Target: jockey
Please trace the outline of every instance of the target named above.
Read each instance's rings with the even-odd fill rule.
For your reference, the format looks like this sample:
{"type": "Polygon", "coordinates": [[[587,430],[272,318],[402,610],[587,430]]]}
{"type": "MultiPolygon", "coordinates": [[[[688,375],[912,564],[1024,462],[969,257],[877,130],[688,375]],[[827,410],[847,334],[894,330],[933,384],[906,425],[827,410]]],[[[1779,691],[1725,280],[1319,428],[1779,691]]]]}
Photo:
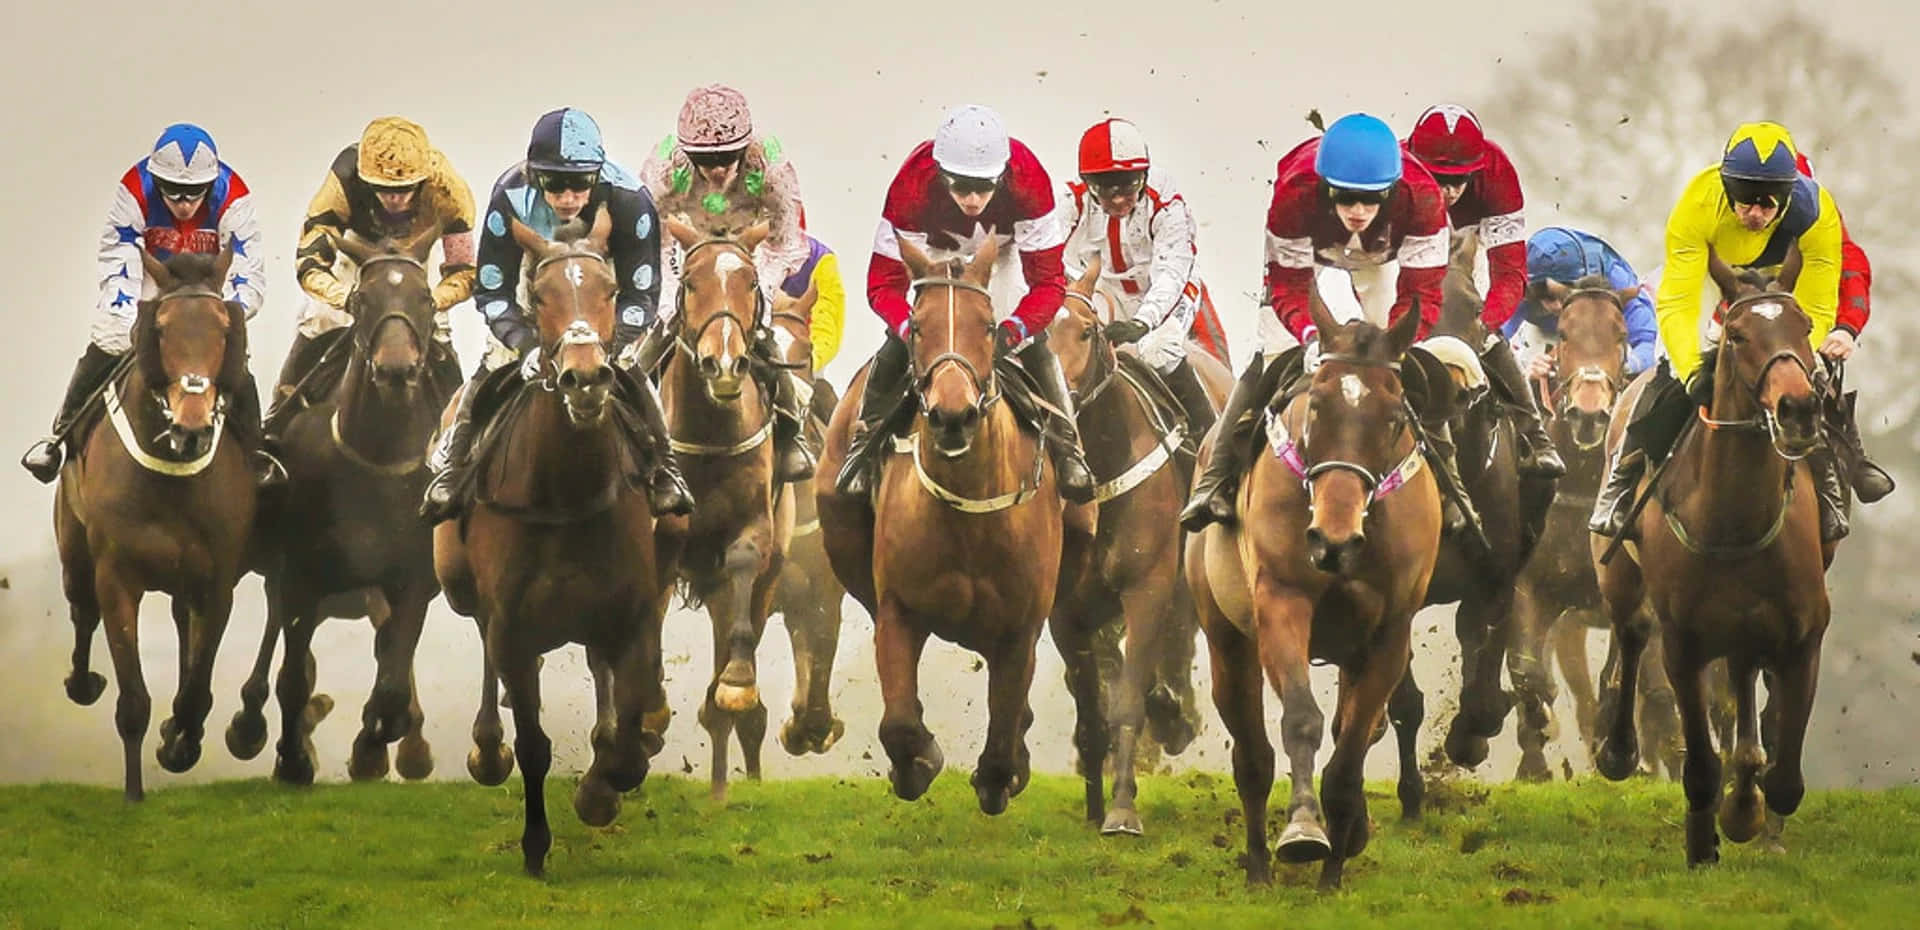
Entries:
{"type": "Polygon", "coordinates": [[[1517,463],[1520,473],[1554,478],[1565,474],[1565,466],[1547,434],[1513,350],[1501,333],[1521,301],[1527,278],[1522,188],[1511,160],[1501,147],[1487,139],[1475,114],[1461,106],[1446,104],[1428,108],[1417,120],[1405,146],[1432,174],[1445,197],[1450,223],[1454,229],[1475,228],[1487,259],[1489,282],[1481,318],[1489,334],[1480,350],[1481,367],[1492,377],[1516,425],[1521,453],[1517,463]]]}
{"type": "MultiPolygon", "coordinates": [[[[1381,326],[1418,306],[1422,339],[1440,316],[1449,234],[1441,190],[1423,166],[1401,147],[1390,127],[1372,115],[1354,113],[1335,121],[1321,136],[1304,141],[1280,159],[1266,226],[1266,280],[1271,306],[1285,330],[1306,347],[1303,356],[1318,355],[1317,332],[1308,310],[1317,264],[1348,268],[1365,317],[1381,326]]],[[[1267,365],[1283,357],[1281,346],[1269,345],[1242,374],[1227,401],[1210,460],[1179,520],[1188,531],[1234,520],[1234,494],[1265,396],[1267,365]]],[[[1450,433],[1444,419],[1423,423],[1428,456],[1440,478],[1448,532],[1477,531],[1479,521],[1457,473],[1450,433]]]]}
{"type": "MultiPolygon", "coordinates": [[[[810,235],[805,236],[809,248],[807,260],[780,285],[781,292],[792,298],[802,298],[810,287],[817,293],[810,312],[809,327],[812,354],[812,371],[821,371],[837,356],[841,343],[846,301],[845,291],[836,253],[822,242],[810,235]]],[[[812,390],[810,382],[806,388],[803,399],[810,401],[812,390]]],[[[805,411],[807,404],[802,402],[801,409],[805,411]]]]}
{"type": "MultiPolygon", "coordinates": [[[[226,300],[242,304],[249,319],[261,309],[265,285],[263,249],[248,186],[228,164],[220,160],[212,136],[196,125],[181,123],[166,127],[148,155],[125,172],[116,188],[99,243],[99,294],[90,329],[90,344],[76,364],[50,435],[36,442],[22,458],[22,465],[41,483],[52,483],[63,464],[63,446],[77,420],[129,350],[139,302],[156,296],[157,288],[145,275],[141,248],[162,260],[181,253],[214,254],[229,245],[234,255],[222,293],[226,300]]],[[[243,446],[255,454],[256,477],[264,487],[285,481],[284,468],[261,448],[259,399],[250,371],[245,386],[237,389],[228,410],[228,423],[243,446]]]]}
{"type": "MultiPolygon", "coordinates": [[[[661,215],[681,220],[705,235],[734,236],[763,220],[770,224],[770,233],[751,255],[764,295],[793,283],[814,256],[813,244],[803,232],[803,212],[797,175],[776,137],[755,133],[746,99],[738,90],[720,84],[693,89],[679,112],[677,133],[665,137],[642,167],[641,181],[655,197],[661,215]]],[[[804,481],[813,475],[816,457],[803,430],[811,387],[808,373],[774,365],[778,355],[765,320],[757,325],[749,347],[763,377],[774,390],[776,474],[780,481],[804,481]]],[[[677,295],[682,257],[679,242],[666,240],[662,292],[672,300],[677,295]]],[[[642,362],[651,370],[654,357],[666,348],[664,333],[651,332],[642,362]]],[[[802,294],[806,279],[798,278],[802,294]]]]}
{"type": "Polygon", "coordinates": [[[469,187],[416,123],[397,117],[381,117],[368,123],[359,142],[347,146],[334,158],[307,210],[296,255],[297,278],[307,297],[297,320],[297,334],[282,369],[267,432],[272,437],[306,404],[329,395],[345,369],[345,351],[337,352],[324,371],[315,368],[353,323],[348,301],[356,268],[334,245],[350,231],[369,242],[414,239],[428,229],[438,231],[443,255],[439,281],[433,290],[436,327],[429,354],[441,390],[450,390],[460,382],[459,365],[452,349],[448,310],[471,296],[474,274],[474,199],[469,187]]]}
{"type": "MultiPolygon", "coordinates": [[[[605,210],[610,219],[609,257],[617,281],[615,333],[616,352],[629,352],[656,315],[660,250],[657,217],[651,197],[635,177],[605,157],[599,129],[588,113],[565,107],[542,115],[533,129],[525,160],[505,170],[493,187],[478,248],[476,302],[491,330],[490,352],[462,392],[455,422],[447,428],[432,458],[435,473],[425,493],[420,515],[435,524],[458,513],[452,494],[482,424],[473,423],[478,385],[495,369],[519,361],[523,373],[539,363],[539,335],[521,297],[524,251],[511,235],[511,224],[519,223],[550,239],[560,225],[577,218],[592,225],[605,210]]],[[[674,459],[664,415],[650,381],[641,376],[635,401],[657,464],[649,477],[650,505],[655,514],[691,512],[693,501],[674,459]]]]}
{"type": "MultiPolygon", "coordinates": [[[[1549,295],[1544,287],[1549,281],[1567,287],[1590,275],[1604,275],[1610,288],[1620,291],[1640,286],[1641,280],[1632,267],[1607,243],[1595,235],[1566,227],[1553,226],[1538,231],[1526,241],[1527,295],[1501,330],[1504,336],[1512,341],[1523,325],[1531,325],[1550,341],[1556,336],[1560,301],[1549,295]]],[[[1627,345],[1624,372],[1628,379],[1653,365],[1658,335],[1652,297],[1644,288],[1622,307],[1627,332],[1627,345]]],[[[1525,368],[1528,379],[1552,377],[1554,358],[1543,350],[1532,354],[1525,368]]]]}
{"type": "MultiPolygon", "coordinates": [[[[1609,538],[1625,530],[1630,498],[1648,462],[1664,459],[1695,405],[1705,406],[1712,397],[1712,359],[1703,359],[1699,317],[1709,249],[1736,269],[1778,270],[1796,245],[1803,263],[1792,294],[1811,319],[1811,345],[1821,347],[1835,323],[1842,261],[1841,232],[1837,207],[1829,192],[1798,170],[1795,144],[1785,128],[1769,121],[1743,124],[1729,137],[1720,163],[1695,175],[1668,217],[1666,259],[1656,298],[1660,335],[1668,357],[1636,403],[1625,439],[1616,451],[1608,481],[1599,493],[1588,529],[1609,538]]],[[[1809,456],[1821,502],[1822,540],[1831,541],[1845,534],[1837,499],[1838,478],[1830,455],[1809,456]]]]}
{"type": "Polygon", "coordinates": [[[1186,358],[1188,334],[1202,305],[1211,301],[1195,270],[1194,222],[1188,205],[1166,172],[1151,166],[1146,143],[1136,127],[1126,120],[1108,119],[1084,132],[1078,148],[1079,181],[1067,183],[1058,210],[1060,228],[1068,230],[1064,259],[1067,278],[1078,278],[1096,259],[1103,262],[1099,280],[1117,301],[1116,319],[1106,325],[1107,336],[1117,343],[1135,343],[1140,357],[1164,378],[1184,409],[1193,437],[1204,435],[1215,419],[1210,399],[1186,358]]]}
{"type": "Polygon", "coordinates": [[[1011,240],[994,274],[995,305],[1003,311],[1022,282],[1009,273],[1017,260],[1026,291],[997,329],[997,348],[1016,355],[1053,412],[1046,415],[1060,494],[1071,502],[1091,501],[1094,481],[1081,453],[1065,374],[1046,342],[1046,328],[1063,304],[1066,287],[1062,266],[1063,234],[1056,223],[1052,182],[1028,146],[1010,138],[999,115],[986,107],[970,104],[951,111],[931,141],[922,143],[907,157],[889,187],[870,262],[867,288],[869,303],[887,325],[887,334],[871,365],[861,407],[861,420],[836,483],[839,492],[860,498],[869,495],[883,424],[906,396],[912,359],[907,345],[910,275],[900,256],[899,241],[906,240],[936,258],[972,255],[988,234],[1011,240]]]}

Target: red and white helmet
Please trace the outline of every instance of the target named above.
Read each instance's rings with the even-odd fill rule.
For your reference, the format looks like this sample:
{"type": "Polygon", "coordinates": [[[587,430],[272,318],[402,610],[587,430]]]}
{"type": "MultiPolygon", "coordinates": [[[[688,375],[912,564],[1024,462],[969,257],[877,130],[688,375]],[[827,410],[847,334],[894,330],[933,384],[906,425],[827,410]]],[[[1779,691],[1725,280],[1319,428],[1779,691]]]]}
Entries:
{"type": "Polygon", "coordinates": [[[1078,170],[1081,175],[1126,171],[1144,171],[1150,168],[1147,144],[1135,125],[1123,119],[1108,119],[1089,128],[1080,139],[1078,154],[1078,170]]]}
{"type": "Polygon", "coordinates": [[[1004,172],[1011,157],[1011,140],[1001,118],[995,111],[984,106],[968,104],[951,111],[934,136],[932,154],[939,167],[950,174],[973,178],[990,179],[997,178],[1004,172]]]}
{"type": "Polygon", "coordinates": [[[1427,108],[1417,120],[1408,141],[1409,149],[1432,173],[1447,175],[1467,174],[1483,168],[1488,156],[1488,147],[1482,126],[1476,116],[1465,107],[1455,104],[1443,104],[1427,108]]]}

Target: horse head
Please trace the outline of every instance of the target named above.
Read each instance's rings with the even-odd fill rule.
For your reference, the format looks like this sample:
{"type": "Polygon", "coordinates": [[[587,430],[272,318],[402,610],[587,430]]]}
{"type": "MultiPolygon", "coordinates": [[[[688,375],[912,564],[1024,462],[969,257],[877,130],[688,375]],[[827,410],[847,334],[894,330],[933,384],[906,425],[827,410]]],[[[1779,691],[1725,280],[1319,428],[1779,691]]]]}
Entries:
{"type": "Polygon", "coordinates": [[[810,283],[808,289],[798,297],[791,296],[782,291],[774,295],[769,318],[774,346],[780,363],[796,370],[811,373],[814,367],[811,328],[811,315],[818,298],[818,288],[810,283]]]}
{"type": "Polygon", "coordinates": [[[439,230],[430,227],[408,241],[385,239],[372,244],[350,231],[334,244],[358,266],[358,279],[348,299],[348,308],[354,319],[351,338],[355,355],[365,367],[367,377],[381,394],[417,389],[427,366],[427,354],[434,327],[434,298],[424,264],[439,230]]]}
{"type": "Polygon", "coordinates": [[[199,456],[213,440],[216,421],[231,401],[224,393],[245,389],[246,377],[245,309],[239,302],[223,301],[221,293],[233,256],[231,244],[215,256],[181,253],[163,262],[142,249],[143,267],[159,291],[155,298],[141,301],[133,332],[133,343],[136,362],[166,421],[166,440],[173,454],[187,459],[199,456]]]}
{"type": "Polygon", "coordinates": [[[1482,345],[1486,334],[1482,318],[1485,302],[1475,280],[1475,263],[1479,253],[1479,241],[1476,229],[1466,229],[1454,233],[1450,242],[1450,254],[1448,266],[1442,281],[1442,301],[1441,312],[1431,334],[1437,336],[1453,336],[1474,347],[1482,345]]]}
{"type": "Polygon", "coordinates": [[[1821,402],[1810,338],[1812,321],[1788,289],[1755,270],[1734,270],[1710,250],[1709,271],[1727,302],[1715,374],[1713,413],[1716,419],[1755,416],[1767,427],[1776,450],[1785,457],[1798,458],[1810,453],[1821,441],[1820,415],[1821,402]]]}
{"type": "Polygon", "coordinates": [[[533,260],[526,271],[529,302],[537,321],[542,355],[541,366],[548,385],[560,390],[570,424],[581,430],[599,425],[605,417],[614,377],[610,353],[615,320],[616,276],[606,251],[611,222],[609,213],[602,210],[591,230],[577,218],[557,230],[555,239],[550,242],[516,220],[511,228],[515,239],[533,260]]]}
{"type": "Polygon", "coordinates": [[[676,318],[676,340],[700,373],[708,397],[717,404],[728,405],[740,399],[750,375],[749,343],[761,316],[762,293],[751,255],[769,233],[771,226],[763,221],[743,231],[738,238],[707,238],[690,225],[671,218],[663,224],[682,246],[684,258],[676,318]]]}
{"type": "Polygon", "coordinates": [[[1583,451],[1598,450],[1604,443],[1612,409],[1625,384],[1624,371],[1627,336],[1623,307],[1640,293],[1640,287],[1612,290],[1603,275],[1588,275],[1570,285],[1549,279],[1536,283],[1533,295],[1542,308],[1557,314],[1559,341],[1555,353],[1559,374],[1554,387],[1553,416],[1565,421],[1574,446],[1583,451]]]}
{"type": "Polygon", "coordinates": [[[1112,319],[1112,306],[1094,289],[1103,264],[1097,254],[1081,276],[1068,285],[1062,311],[1048,327],[1048,343],[1062,367],[1067,381],[1076,394],[1083,394],[1104,365],[1106,371],[1113,371],[1113,344],[1105,337],[1104,325],[1112,319]]]}
{"type": "Polygon", "coordinates": [[[993,370],[996,321],[987,287],[998,252],[998,242],[991,234],[962,269],[959,260],[937,263],[910,243],[900,242],[902,260],[912,275],[917,291],[909,321],[908,337],[914,384],[922,414],[931,428],[937,451],[947,459],[966,454],[989,406],[999,398],[993,370]]]}
{"type": "Polygon", "coordinates": [[[1392,488],[1384,485],[1408,457],[1412,444],[1410,419],[1399,374],[1400,363],[1417,335],[1420,318],[1417,305],[1384,330],[1360,319],[1346,324],[1336,321],[1315,291],[1310,291],[1309,312],[1318,331],[1320,361],[1305,392],[1305,412],[1297,433],[1309,509],[1306,556],[1315,569],[1346,577],[1358,570],[1365,543],[1365,519],[1375,499],[1392,488]]]}

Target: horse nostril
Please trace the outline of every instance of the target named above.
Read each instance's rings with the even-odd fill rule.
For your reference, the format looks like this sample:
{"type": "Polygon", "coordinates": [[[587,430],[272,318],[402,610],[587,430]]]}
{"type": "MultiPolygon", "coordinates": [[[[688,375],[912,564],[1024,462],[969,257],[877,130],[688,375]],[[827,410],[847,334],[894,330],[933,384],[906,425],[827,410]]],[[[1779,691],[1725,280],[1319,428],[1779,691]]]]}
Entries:
{"type": "Polygon", "coordinates": [[[590,377],[588,386],[597,389],[609,386],[613,382],[614,374],[611,366],[603,365],[594,369],[590,377]]]}
{"type": "Polygon", "coordinates": [[[749,362],[745,356],[740,356],[735,358],[732,367],[732,373],[733,377],[738,378],[744,377],[747,373],[749,362]]]}
{"type": "Polygon", "coordinates": [[[703,376],[710,379],[717,378],[720,374],[720,369],[718,361],[711,357],[704,357],[699,360],[698,366],[703,376]]]}
{"type": "Polygon", "coordinates": [[[576,371],[572,369],[566,369],[561,372],[556,380],[561,389],[572,390],[579,386],[579,377],[576,371]]]}

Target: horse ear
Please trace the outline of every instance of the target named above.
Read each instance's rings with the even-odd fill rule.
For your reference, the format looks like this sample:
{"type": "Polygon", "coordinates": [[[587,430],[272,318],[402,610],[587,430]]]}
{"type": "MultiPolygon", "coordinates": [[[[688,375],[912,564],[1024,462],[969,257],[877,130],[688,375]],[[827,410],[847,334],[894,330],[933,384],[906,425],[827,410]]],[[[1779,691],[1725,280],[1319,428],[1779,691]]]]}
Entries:
{"type": "Polygon", "coordinates": [[[1310,277],[1308,285],[1308,310],[1312,324],[1322,335],[1323,339],[1340,325],[1322,299],[1316,279],[1310,277]]]}
{"type": "Polygon", "coordinates": [[[1775,280],[1775,288],[1782,291],[1790,291],[1794,289],[1804,264],[1804,257],[1797,240],[1791,244],[1787,255],[1775,280]]]}
{"type": "Polygon", "coordinates": [[[143,268],[147,278],[153,281],[159,291],[166,291],[171,289],[176,285],[176,280],[163,262],[143,247],[140,252],[143,268]]]}
{"type": "Polygon", "coordinates": [[[690,249],[700,241],[701,237],[697,231],[687,223],[675,217],[669,216],[662,221],[664,227],[673,238],[680,244],[683,249],[690,249]]]}
{"type": "Polygon", "coordinates": [[[1420,300],[1416,296],[1407,310],[1389,326],[1386,333],[1388,344],[1394,358],[1402,357],[1413,343],[1417,335],[1421,316],[1420,300]]]}
{"type": "Polygon", "coordinates": [[[790,304],[790,312],[810,319],[812,311],[817,301],[819,295],[817,283],[810,282],[805,293],[790,304]]]}
{"type": "Polygon", "coordinates": [[[352,230],[348,230],[344,235],[332,238],[336,250],[344,254],[356,265],[363,265],[380,251],[373,243],[369,243],[352,230]]]}
{"type": "Polygon", "coordinates": [[[902,263],[906,265],[913,280],[927,278],[932,265],[931,259],[921,250],[904,239],[896,239],[902,263]]]}
{"type": "Polygon", "coordinates": [[[1472,275],[1479,248],[1479,238],[1477,226],[1453,232],[1450,244],[1449,264],[1451,269],[1459,271],[1468,275],[1472,275]]]}
{"type": "Polygon", "coordinates": [[[222,248],[214,260],[212,267],[212,280],[207,284],[214,289],[218,290],[226,278],[235,254],[230,239],[228,244],[222,248]]]}
{"type": "Polygon", "coordinates": [[[1546,296],[1553,301],[1563,303],[1571,295],[1573,288],[1567,284],[1551,279],[1547,279],[1542,282],[1542,288],[1546,296]]]}
{"type": "Polygon", "coordinates": [[[990,280],[999,250],[999,241],[993,230],[988,230],[985,240],[968,262],[964,278],[977,286],[985,287],[990,280]]]}
{"type": "Polygon", "coordinates": [[[550,242],[521,221],[515,219],[509,221],[509,232],[512,239],[525,251],[536,256],[544,254],[551,246],[550,242]]]}
{"type": "Polygon", "coordinates": [[[227,311],[227,339],[224,351],[219,381],[224,390],[245,390],[249,354],[246,330],[246,307],[238,301],[223,301],[227,311]]]}
{"type": "Polygon", "coordinates": [[[1707,267],[1709,276],[1720,290],[1723,300],[1732,301],[1738,294],[1740,284],[1738,276],[1731,266],[1719,257],[1716,250],[1709,244],[1707,251],[1707,267]]]}
{"type": "Polygon", "coordinates": [[[771,232],[771,225],[769,221],[763,220],[743,231],[739,237],[739,242],[750,254],[756,250],[760,244],[766,240],[771,232]]]}
{"type": "Polygon", "coordinates": [[[424,263],[430,254],[434,241],[440,237],[441,230],[436,227],[430,226],[423,230],[414,238],[404,243],[401,247],[401,251],[417,261],[424,263]]]}
{"type": "Polygon", "coordinates": [[[603,210],[598,213],[593,224],[584,238],[593,250],[603,255],[607,254],[612,231],[611,210],[603,210]]]}
{"type": "Polygon", "coordinates": [[[1615,291],[1615,295],[1617,299],[1623,307],[1628,303],[1637,298],[1646,290],[1645,285],[1635,285],[1631,287],[1620,289],[1615,291]]]}
{"type": "Polygon", "coordinates": [[[1069,289],[1074,292],[1084,297],[1091,297],[1093,293],[1095,284],[1102,271],[1102,257],[1096,252],[1080,277],[1070,284],[1069,289]]]}

